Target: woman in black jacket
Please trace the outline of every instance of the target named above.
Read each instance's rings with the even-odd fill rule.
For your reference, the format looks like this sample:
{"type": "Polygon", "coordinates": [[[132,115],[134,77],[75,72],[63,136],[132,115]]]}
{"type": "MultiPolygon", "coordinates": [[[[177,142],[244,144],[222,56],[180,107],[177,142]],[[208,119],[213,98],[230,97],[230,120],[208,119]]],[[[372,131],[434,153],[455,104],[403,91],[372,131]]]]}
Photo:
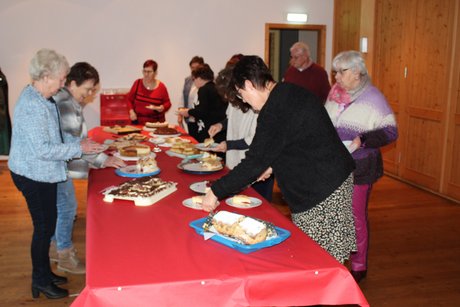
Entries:
{"type": "MultiPolygon", "coordinates": [[[[189,124],[196,126],[195,129],[189,129],[190,133],[198,142],[202,142],[209,137],[208,131],[211,125],[220,122],[226,118],[226,112],[227,104],[221,97],[217,91],[214,81],[214,73],[208,64],[203,64],[193,71],[192,74],[195,86],[198,88],[198,100],[192,109],[185,108],[179,109],[178,114],[184,117],[190,117],[189,124]],[[193,131],[198,131],[195,133],[191,132],[193,131]]],[[[220,132],[213,137],[215,142],[220,142],[225,140],[225,132],[220,132]]]]}
{"type": "Polygon", "coordinates": [[[0,67],[0,155],[8,155],[9,151],[11,136],[11,123],[9,115],[8,104],[8,85],[6,77],[3,73],[0,67]]]}
{"type": "Polygon", "coordinates": [[[302,88],[295,85],[286,83],[276,84],[263,60],[256,56],[245,56],[235,65],[227,96],[231,99],[237,97],[250,105],[259,114],[255,136],[246,154],[246,158],[229,173],[213,184],[203,201],[203,210],[210,211],[216,208],[218,204],[217,200],[239,191],[255,180],[262,180],[273,172],[285,199],[289,205],[294,223],[340,262],[348,259],[350,252],[356,248],[355,235],[351,205],[353,185],[352,174],[354,167],[354,161],[338,136],[325,109],[316,96],[302,88]]]}

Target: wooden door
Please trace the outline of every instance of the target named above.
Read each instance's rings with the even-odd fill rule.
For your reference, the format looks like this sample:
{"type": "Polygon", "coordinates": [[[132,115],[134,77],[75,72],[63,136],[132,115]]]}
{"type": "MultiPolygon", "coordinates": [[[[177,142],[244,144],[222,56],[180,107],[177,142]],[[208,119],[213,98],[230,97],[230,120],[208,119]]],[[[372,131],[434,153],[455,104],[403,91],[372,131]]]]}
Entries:
{"type": "Polygon", "coordinates": [[[385,94],[397,116],[400,136],[396,144],[385,150],[384,158],[386,170],[392,172],[405,179],[438,192],[440,191],[445,144],[449,78],[452,44],[452,32],[454,17],[455,0],[409,0],[405,1],[391,0],[380,0],[377,4],[377,29],[381,29],[381,34],[377,35],[375,69],[377,85],[385,94]]]}
{"type": "Polygon", "coordinates": [[[411,45],[407,51],[409,56],[407,60],[407,87],[405,87],[404,106],[404,113],[399,115],[403,117],[404,124],[404,144],[401,153],[400,176],[404,178],[438,192],[440,191],[443,161],[443,152],[445,148],[449,78],[452,44],[452,32],[454,17],[455,0],[418,0],[411,3],[413,6],[412,10],[406,12],[406,16],[409,20],[409,37],[406,37],[411,45]]]}
{"type": "Polygon", "coordinates": [[[407,13],[414,1],[383,0],[379,0],[376,6],[376,28],[381,30],[376,32],[376,37],[373,81],[378,88],[382,91],[396,115],[399,133],[399,139],[395,143],[383,148],[384,167],[385,171],[399,176],[399,164],[401,155],[401,151],[404,146],[405,136],[404,138],[405,124],[400,117],[400,111],[404,109],[404,89],[407,85],[408,81],[405,77],[405,73],[406,55],[411,46],[408,42],[410,37],[407,33],[410,26],[408,24],[407,13]]]}
{"type": "MultiPolygon", "coordinates": [[[[456,43],[454,56],[452,58],[451,63],[453,70],[452,87],[449,100],[451,102],[449,109],[447,123],[448,121],[448,126],[446,158],[446,170],[444,182],[441,192],[446,195],[457,200],[460,200],[460,60],[460,23],[457,22],[457,26],[454,35],[456,43]]],[[[458,2],[455,10],[458,17],[460,13],[460,5],[458,2]]]]}

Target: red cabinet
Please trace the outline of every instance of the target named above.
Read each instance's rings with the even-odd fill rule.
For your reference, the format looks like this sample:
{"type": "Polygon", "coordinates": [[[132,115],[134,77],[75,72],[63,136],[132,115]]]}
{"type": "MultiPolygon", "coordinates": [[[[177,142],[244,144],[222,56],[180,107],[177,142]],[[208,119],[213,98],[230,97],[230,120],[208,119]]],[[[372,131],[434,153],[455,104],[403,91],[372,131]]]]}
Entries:
{"type": "Polygon", "coordinates": [[[131,123],[129,116],[129,103],[126,97],[128,93],[111,93],[105,92],[100,94],[100,116],[101,125],[104,126],[123,125],[127,125],[131,123]]]}

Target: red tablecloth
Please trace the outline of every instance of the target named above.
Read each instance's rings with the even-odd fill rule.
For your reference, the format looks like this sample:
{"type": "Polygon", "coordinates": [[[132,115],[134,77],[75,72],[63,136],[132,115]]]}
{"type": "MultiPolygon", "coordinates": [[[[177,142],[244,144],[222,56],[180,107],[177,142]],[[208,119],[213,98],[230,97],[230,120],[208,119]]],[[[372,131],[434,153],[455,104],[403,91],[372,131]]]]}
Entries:
{"type": "MultiPolygon", "coordinates": [[[[178,191],[149,207],[137,207],[130,201],[116,200],[112,203],[104,203],[101,191],[107,187],[128,180],[116,175],[113,169],[92,170],[89,177],[88,186],[86,248],[86,261],[87,265],[86,286],[72,306],[272,306],[282,306],[359,304],[364,307],[368,304],[361,291],[346,268],[339,263],[301,231],[290,221],[265,201],[261,206],[250,209],[238,209],[227,206],[223,200],[218,209],[241,213],[268,221],[291,232],[291,237],[278,245],[248,254],[244,254],[211,240],[206,241],[188,225],[192,221],[207,216],[207,212],[190,209],[182,205],[183,200],[196,195],[188,187],[193,182],[218,179],[225,171],[210,175],[200,175],[186,174],[176,167],[181,158],[169,157],[163,152],[156,155],[161,172],[159,176],[164,180],[178,182],[178,191]]],[[[97,128],[90,131],[93,139],[101,141],[112,136],[97,128]]],[[[258,197],[252,189],[246,189],[245,194],[258,197]]]]}

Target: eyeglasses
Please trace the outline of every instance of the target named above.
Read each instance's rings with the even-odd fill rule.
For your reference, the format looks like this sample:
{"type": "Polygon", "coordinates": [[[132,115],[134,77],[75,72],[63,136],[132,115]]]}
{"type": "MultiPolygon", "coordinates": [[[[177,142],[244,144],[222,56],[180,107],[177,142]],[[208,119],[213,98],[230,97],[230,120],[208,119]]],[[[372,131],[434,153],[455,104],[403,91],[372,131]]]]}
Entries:
{"type": "Polygon", "coordinates": [[[154,71],[152,70],[145,70],[145,69],[141,71],[146,74],[154,73],[154,71]]]}
{"type": "Polygon", "coordinates": [[[240,92],[241,89],[237,89],[237,91],[235,95],[236,97],[237,98],[242,101],[244,102],[244,100],[240,92]]]}
{"type": "Polygon", "coordinates": [[[351,68],[348,68],[344,69],[340,69],[336,71],[333,71],[332,73],[334,76],[338,74],[339,74],[343,75],[345,71],[349,70],[351,68]]]}
{"type": "Polygon", "coordinates": [[[292,55],[289,57],[293,60],[296,60],[300,58],[302,58],[306,55],[302,54],[298,54],[296,55],[292,55]]]}

